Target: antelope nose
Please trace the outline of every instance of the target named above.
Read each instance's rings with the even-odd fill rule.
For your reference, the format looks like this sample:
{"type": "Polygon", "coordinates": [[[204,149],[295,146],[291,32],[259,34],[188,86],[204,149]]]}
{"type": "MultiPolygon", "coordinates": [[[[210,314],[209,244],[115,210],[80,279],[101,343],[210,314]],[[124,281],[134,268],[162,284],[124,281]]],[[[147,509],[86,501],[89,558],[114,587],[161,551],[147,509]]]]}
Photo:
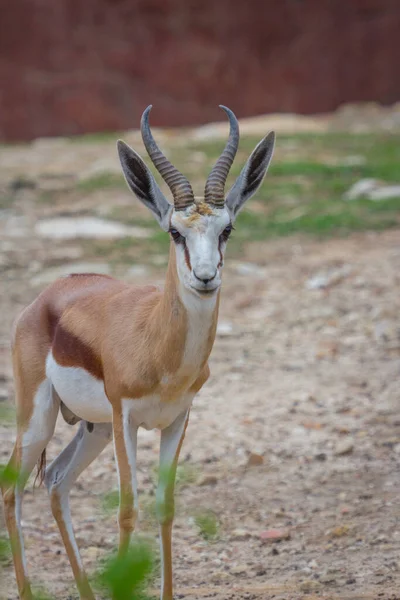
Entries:
{"type": "Polygon", "coordinates": [[[205,285],[211,281],[215,278],[217,274],[217,269],[212,277],[206,277],[197,275],[195,271],[193,271],[195,278],[205,284],[205,285]]]}

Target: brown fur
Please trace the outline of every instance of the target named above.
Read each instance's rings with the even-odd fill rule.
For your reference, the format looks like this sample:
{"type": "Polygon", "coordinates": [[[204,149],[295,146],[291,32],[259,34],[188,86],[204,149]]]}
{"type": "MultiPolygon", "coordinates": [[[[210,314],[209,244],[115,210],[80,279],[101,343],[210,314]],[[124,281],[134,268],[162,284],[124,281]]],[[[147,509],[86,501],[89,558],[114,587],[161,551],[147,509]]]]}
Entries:
{"type": "Polygon", "coordinates": [[[15,327],[13,349],[18,411],[21,423],[28,423],[31,414],[33,398],[38,387],[45,377],[45,360],[51,347],[55,359],[60,365],[82,367],[104,382],[107,395],[113,406],[123,397],[138,398],[158,392],[165,401],[172,401],[179,395],[193,386],[200,389],[198,382],[204,380],[204,369],[214,341],[217,315],[216,309],[209,335],[209,341],[204,354],[196,365],[175,377],[170,377],[167,384],[160,383],[164,375],[177,373],[182,362],[187,330],[187,314],[178,294],[175,249],[172,243],[164,293],[154,286],[136,288],[107,276],[97,275],[73,275],[57,281],[46,289],[22,314],[15,327]]]}
{"type": "Polygon", "coordinates": [[[207,203],[205,201],[201,201],[197,203],[196,204],[196,209],[199,215],[211,215],[213,214],[213,210],[211,206],[207,203]]]}
{"type": "MultiPolygon", "coordinates": [[[[153,286],[136,288],[107,276],[86,274],[70,276],[57,281],[46,289],[21,315],[14,326],[12,346],[17,408],[18,434],[10,464],[19,467],[22,438],[31,418],[35,393],[46,377],[45,366],[47,355],[52,350],[54,358],[60,365],[81,367],[103,381],[107,397],[112,405],[115,448],[121,485],[121,502],[119,515],[120,535],[120,551],[127,547],[136,516],[132,503],[133,495],[130,467],[124,437],[121,403],[122,398],[141,398],[157,392],[163,402],[172,402],[187,391],[197,392],[209,377],[209,370],[207,362],[215,336],[219,297],[217,301],[203,355],[199,355],[195,363],[181,369],[188,327],[188,316],[178,294],[175,248],[172,243],[164,292],[153,286]]],[[[21,597],[25,600],[32,599],[22,560],[15,517],[15,490],[11,487],[3,490],[6,519],[10,537],[15,540],[13,554],[18,587],[21,597]]],[[[64,522],[57,490],[53,490],[51,500],[52,510],[58,524],[82,597],[95,600],[84,573],[80,568],[64,522]]],[[[39,462],[39,477],[43,476],[45,465],[45,450],[39,462]]],[[[165,525],[162,532],[163,539],[170,540],[170,525],[165,525]]],[[[172,589],[172,579],[165,584],[172,589]]],[[[171,558],[169,549],[167,559],[171,558]]]]}
{"type": "Polygon", "coordinates": [[[89,345],[84,342],[76,335],[67,330],[60,324],[56,329],[52,345],[52,350],[54,358],[59,365],[67,367],[76,365],[77,363],[90,373],[97,379],[103,379],[103,370],[100,358],[89,345]]]}
{"type": "Polygon", "coordinates": [[[196,222],[200,219],[200,216],[210,215],[214,214],[213,213],[212,207],[203,200],[198,200],[194,203],[192,212],[189,216],[185,218],[185,224],[189,226],[196,222]]]}

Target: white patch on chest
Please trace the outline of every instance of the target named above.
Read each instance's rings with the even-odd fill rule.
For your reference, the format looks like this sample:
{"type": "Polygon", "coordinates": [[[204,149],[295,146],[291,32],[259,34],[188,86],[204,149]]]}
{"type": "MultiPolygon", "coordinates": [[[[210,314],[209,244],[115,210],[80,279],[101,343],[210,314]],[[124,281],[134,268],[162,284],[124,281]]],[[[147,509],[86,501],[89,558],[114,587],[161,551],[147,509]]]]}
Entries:
{"type": "Polygon", "coordinates": [[[185,370],[192,367],[197,368],[203,363],[209,339],[210,330],[214,313],[216,300],[216,296],[209,298],[199,298],[192,293],[181,286],[181,297],[188,314],[188,328],[181,368],[185,370]]]}
{"type": "Polygon", "coordinates": [[[139,399],[135,399],[123,398],[123,408],[124,414],[129,413],[131,421],[136,427],[143,427],[148,430],[153,429],[163,429],[171,425],[181,413],[186,412],[191,405],[194,397],[193,393],[185,393],[180,398],[173,402],[165,402],[161,401],[159,395],[149,396],[139,399]]]}
{"type": "Polygon", "coordinates": [[[51,381],[58,395],[64,403],[74,414],[87,421],[94,423],[112,422],[112,407],[105,393],[103,381],[99,380],[94,377],[84,369],[76,367],[64,367],[59,365],[55,360],[50,352],[47,358],[46,365],[46,375],[51,381]]]}

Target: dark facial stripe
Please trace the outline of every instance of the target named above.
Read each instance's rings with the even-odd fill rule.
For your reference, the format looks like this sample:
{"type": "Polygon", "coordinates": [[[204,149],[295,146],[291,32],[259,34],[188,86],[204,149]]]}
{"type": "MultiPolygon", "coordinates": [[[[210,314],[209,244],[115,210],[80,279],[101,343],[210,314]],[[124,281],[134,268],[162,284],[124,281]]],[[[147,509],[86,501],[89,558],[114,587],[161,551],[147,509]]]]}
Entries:
{"type": "Polygon", "coordinates": [[[184,251],[185,261],[188,268],[191,272],[191,265],[189,252],[187,246],[185,245],[184,251]]]}
{"type": "Polygon", "coordinates": [[[218,265],[218,268],[221,268],[223,265],[223,256],[221,248],[221,239],[219,239],[218,249],[220,257],[220,261],[218,265]]]}
{"type": "Polygon", "coordinates": [[[59,365],[67,367],[79,367],[85,369],[97,379],[103,379],[103,370],[100,358],[93,350],[93,349],[75,335],[59,325],[56,330],[52,348],[54,358],[59,365]]]}

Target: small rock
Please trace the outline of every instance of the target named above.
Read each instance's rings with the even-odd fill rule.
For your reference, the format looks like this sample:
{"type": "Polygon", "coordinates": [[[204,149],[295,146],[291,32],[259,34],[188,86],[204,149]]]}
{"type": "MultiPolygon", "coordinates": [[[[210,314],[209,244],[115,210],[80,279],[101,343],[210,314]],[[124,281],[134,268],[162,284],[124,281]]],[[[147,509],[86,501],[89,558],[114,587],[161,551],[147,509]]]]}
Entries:
{"type": "Polygon", "coordinates": [[[223,337],[228,337],[233,335],[233,327],[231,322],[222,321],[218,323],[217,328],[217,335],[223,337]]]}
{"type": "Polygon", "coordinates": [[[343,198],[346,200],[355,200],[361,197],[368,197],[368,194],[379,187],[379,181],[375,179],[370,178],[366,178],[360,180],[351,186],[351,188],[344,194],[343,198]]]}
{"type": "Polygon", "coordinates": [[[318,564],[316,560],[315,559],[311,560],[308,564],[308,566],[312,569],[313,569],[317,568],[318,564]]]}
{"type": "Polygon", "coordinates": [[[305,285],[306,289],[311,290],[319,289],[323,289],[328,287],[340,283],[344,279],[350,274],[352,270],[351,266],[346,264],[341,267],[329,270],[326,272],[320,272],[308,279],[305,285]]]}
{"type": "Polygon", "coordinates": [[[339,442],[336,447],[334,452],[336,456],[340,456],[347,455],[352,453],[354,449],[354,443],[353,441],[350,437],[349,439],[345,439],[339,442]]]}
{"type": "Polygon", "coordinates": [[[305,580],[301,582],[300,581],[299,587],[300,591],[307,593],[310,593],[317,590],[320,586],[318,582],[313,580],[305,580]]]}
{"type": "Polygon", "coordinates": [[[230,579],[230,575],[227,573],[223,571],[221,572],[215,572],[210,575],[210,581],[212,581],[214,583],[221,583],[229,579],[230,579]]]}
{"type": "Polygon", "coordinates": [[[319,577],[319,582],[325,584],[331,584],[335,583],[335,578],[332,573],[326,572],[319,577]]]}
{"type": "Polygon", "coordinates": [[[248,539],[251,537],[251,533],[244,529],[239,529],[241,528],[233,530],[233,531],[231,535],[231,540],[239,541],[243,541],[248,539]]]}
{"type": "Polygon", "coordinates": [[[260,537],[262,541],[274,543],[290,539],[290,531],[287,529],[270,529],[260,533],[260,537]]]}
{"type": "Polygon", "coordinates": [[[62,240],[80,238],[88,238],[113,239],[127,237],[142,238],[147,238],[152,235],[150,230],[144,228],[128,226],[118,222],[92,217],[61,217],[52,219],[44,219],[37,222],[35,226],[35,234],[43,238],[62,240]]]}
{"type": "Polygon", "coordinates": [[[8,399],[8,392],[6,388],[0,387],[0,402],[8,399]]]}
{"type": "Polygon", "coordinates": [[[264,464],[264,457],[260,454],[254,453],[250,453],[250,454],[247,461],[247,467],[251,467],[260,466],[264,464]]]}
{"type": "Polygon", "coordinates": [[[376,201],[386,200],[392,198],[400,197],[400,184],[388,185],[384,185],[376,179],[365,178],[358,181],[344,194],[343,198],[346,200],[355,200],[362,197],[368,198],[369,200],[376,201]]]}
{"type": "Polygon", "coordinates": [[[400,198],[400,185],[387,185],[389,186],[384,186],[377,189],[371,190],[368,195],[369,200],[378,201],[385,200],[393,198],[400,198]]]}
{"type": "Polygon", "coordinates": [[[198,482],[198,486],[202,486],[215,485],[218,483],[218,478],[214,475],[204,475],[204,476],[200,478],[198,482]]]}
{"type": "Polygon", "coordinates": [[[235,575],[239,575],[244,574],[246,573],[248,569],[247,565],[243,564],[239,564],[241,565],[237,565],[230,568],[230,572],[235,575]]]}

